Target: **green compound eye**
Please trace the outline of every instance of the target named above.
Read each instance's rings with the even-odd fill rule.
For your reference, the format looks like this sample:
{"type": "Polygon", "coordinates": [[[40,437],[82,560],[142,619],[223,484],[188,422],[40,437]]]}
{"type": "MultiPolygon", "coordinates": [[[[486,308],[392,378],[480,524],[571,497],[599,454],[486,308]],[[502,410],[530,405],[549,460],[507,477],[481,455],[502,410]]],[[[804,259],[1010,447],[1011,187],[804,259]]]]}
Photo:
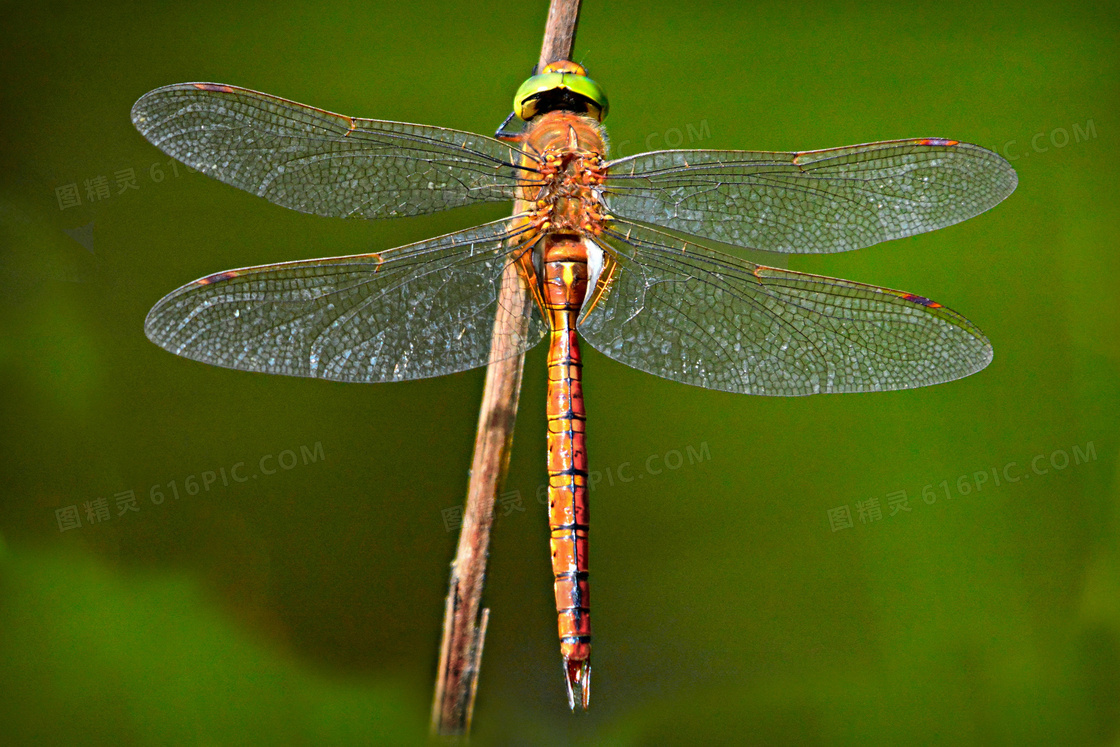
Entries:
{"type": "Polygon", "coordinates": [[[606,117],[609,107],[607,96],[601,86],[588,77],[582,66],[566,61],[547,65],[542,73],[535,75],[524,82],[515,95],[513,111],[523,120],[527,121],[548,111],[558,110],[571,111],[591,116],[601,121],[606,117]]]}

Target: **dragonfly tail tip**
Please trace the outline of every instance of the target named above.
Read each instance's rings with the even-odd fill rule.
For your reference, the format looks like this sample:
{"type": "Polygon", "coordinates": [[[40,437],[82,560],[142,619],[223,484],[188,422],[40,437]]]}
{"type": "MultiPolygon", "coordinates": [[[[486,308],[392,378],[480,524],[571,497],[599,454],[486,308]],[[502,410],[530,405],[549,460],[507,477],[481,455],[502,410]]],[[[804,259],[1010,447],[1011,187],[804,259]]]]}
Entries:
{"type": "Polygon", "coordinates": [[[588,709],[590,697],[590,683],[591,667],[589,658],[580,660],[565,660],[565,672],[569,705],[572,711],[576,710],[577,701],[584,711],[588,709]]]}

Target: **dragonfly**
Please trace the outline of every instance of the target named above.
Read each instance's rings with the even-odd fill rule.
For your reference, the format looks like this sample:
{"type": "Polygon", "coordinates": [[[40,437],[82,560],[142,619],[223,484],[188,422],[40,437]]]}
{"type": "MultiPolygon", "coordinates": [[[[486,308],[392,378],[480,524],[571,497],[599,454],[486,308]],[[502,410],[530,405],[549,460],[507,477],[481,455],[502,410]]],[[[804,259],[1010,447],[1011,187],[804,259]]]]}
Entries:
{"type": "Polygon", "coordinates": [[[157,88],[135,102],[131,119],[144,137],[166,153],[209,176],[290,209],[328,217],[377,219],[419,215],[477,203],[514,202],[511,216],[402,247],[363,254],[220,271],[182,286],[157,302],[145,320],[145,333],[155,344],[186,358],[235,369],[349,382],[394,382],[449,374],[489,364],[503,275],[511,265],[533,301],[497,355],[519,355],[548,337],[547,452],[550,543],[561,652],[569,706],[587,708],[590,699],[589,494],[580,337],[609,358],[669,380],[720,391],[775,396],[898,390],[942,383],[978,372],[992,360],[992,345],[980,329],[960,314],[921,295],[753,263],[711,247],[710,243],[767,252],[805,254],[847,251],[956,224],[993,207],[1015,190],[1017,174],[1003,158],[982,147],[944,138],[906,139],[803,152],[664,150],[609,160],[603,121],[610,107],[604,89],[577,63],[561,60],[535,72],[515,94],[513,112],[492,137],[439,127],[345,116],[247,89],[217,83],[184,83],[157,88]],[[504,130],[515,113],[525,124],[518,133],[504,130]]]}

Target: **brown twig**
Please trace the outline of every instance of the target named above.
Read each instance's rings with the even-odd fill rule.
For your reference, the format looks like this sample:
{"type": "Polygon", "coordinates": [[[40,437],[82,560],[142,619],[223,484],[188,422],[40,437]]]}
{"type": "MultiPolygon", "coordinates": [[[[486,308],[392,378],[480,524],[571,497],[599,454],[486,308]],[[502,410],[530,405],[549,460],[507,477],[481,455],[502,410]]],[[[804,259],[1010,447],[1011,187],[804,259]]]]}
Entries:
{"type": "Polygon", "coordinates": [[[574,45],[580,7],[580,0],[551,0],[549,12],[537,70],[552,62],[570,59],[574,45]]]}
{"type": "MultiPolygon", "coordinates": [[[[517,410],[524,358],[523,354],[511,354],[511,343],[526,334],[531,300],[512,262],[503,275],[478,425],[469,486],[456,556],[453,562],[446,606],[440,658],[432,709],[431,730],[434,735],[452,736],[469,734],[472,713],[489,610],[480,607],[495,503],[508,465],[517,410]]],[[[551,0],[538,69],[549,63],[571,57],[581,0],[551,0]]],[[[514,215],[528,207],[515,203],[514,215]]]]}

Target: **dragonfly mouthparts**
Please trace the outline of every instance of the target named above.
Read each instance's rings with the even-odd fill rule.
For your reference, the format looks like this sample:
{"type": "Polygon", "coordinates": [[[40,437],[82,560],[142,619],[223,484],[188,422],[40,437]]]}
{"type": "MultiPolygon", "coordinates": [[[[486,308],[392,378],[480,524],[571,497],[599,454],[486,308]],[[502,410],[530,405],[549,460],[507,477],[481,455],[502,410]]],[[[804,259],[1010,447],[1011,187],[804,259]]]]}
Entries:
{"type": "Polygon", "coordinates": [[[574,711],[578,700],[584,711],[588,709],[590,697],[590,681],[591,667],[589,658],[582,660],[564,660],[569,706],[574,711]]]}

